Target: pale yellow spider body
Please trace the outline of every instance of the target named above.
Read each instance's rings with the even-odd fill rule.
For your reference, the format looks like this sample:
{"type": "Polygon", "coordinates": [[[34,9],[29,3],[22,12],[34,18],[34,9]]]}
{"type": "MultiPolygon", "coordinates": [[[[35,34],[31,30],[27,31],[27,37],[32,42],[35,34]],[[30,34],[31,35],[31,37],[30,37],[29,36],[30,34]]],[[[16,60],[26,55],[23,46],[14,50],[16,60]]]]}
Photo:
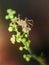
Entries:
{"type": "Polygon", "coordinates": [[[27,22],[24,21],[26,20],[19,20],[15,22],[20,26],[25,27],[29,26],[28,25],[27,22]]]}
{"type": "Polygon", "coordinates": [[[19,26],[26,27],[33,24],[31,24],[31,23],[29,22],[33,20],[27,20],[27,18],[24,20],[20,19],[20,18],[19,16],[17,21],[16,19],[16,22],[19,26]]]}
{"type": "Polygon", "coordinates": [[[21,19],[20,18],[19,16],[15,21],[18,25],[22,27],[23,30],[24,28],[28,30],[29,32],[31,29],[30,24],[31,26],[33,25],[29,22],[31,21],[32,23],[32,20],[28,20],[27,17],[25,20],[21,19]]]}

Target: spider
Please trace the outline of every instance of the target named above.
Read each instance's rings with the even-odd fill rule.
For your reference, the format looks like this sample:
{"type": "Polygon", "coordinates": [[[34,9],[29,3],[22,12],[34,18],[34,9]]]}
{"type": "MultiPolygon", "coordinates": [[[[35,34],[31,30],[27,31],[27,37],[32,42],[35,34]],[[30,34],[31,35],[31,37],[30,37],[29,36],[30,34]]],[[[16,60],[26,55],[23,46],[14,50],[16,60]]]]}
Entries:
{"type": "Polygon", "coordinates": [[[25,20],[21,19],[20,16],[21,15],[18,15],[18,19],[16,21],[17,24],[23,28],[29,27],[29,29],[31,24],[31,26],[33,25],[29,22],[33,22],[33,20],[28,20],[30,19],[25,18],[25,20]]]}

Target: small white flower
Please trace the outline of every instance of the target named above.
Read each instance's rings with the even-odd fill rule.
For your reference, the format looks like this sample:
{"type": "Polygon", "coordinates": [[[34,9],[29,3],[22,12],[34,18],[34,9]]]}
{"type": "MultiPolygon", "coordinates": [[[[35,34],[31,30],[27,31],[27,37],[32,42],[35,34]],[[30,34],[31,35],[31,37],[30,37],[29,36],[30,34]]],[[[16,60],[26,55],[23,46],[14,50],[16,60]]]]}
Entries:
{"type": "Polygon", "coordinates": [[[11,44],[15,44],[15,35],[12,35],[11,39],[9,40],[13,43],[11,44]]]}
{"type": "Polygon", "coordinates": [[[8,29],[9,32],[12,32],[13,30],[12,26],[11,28],[10,26],[8,29]]]}

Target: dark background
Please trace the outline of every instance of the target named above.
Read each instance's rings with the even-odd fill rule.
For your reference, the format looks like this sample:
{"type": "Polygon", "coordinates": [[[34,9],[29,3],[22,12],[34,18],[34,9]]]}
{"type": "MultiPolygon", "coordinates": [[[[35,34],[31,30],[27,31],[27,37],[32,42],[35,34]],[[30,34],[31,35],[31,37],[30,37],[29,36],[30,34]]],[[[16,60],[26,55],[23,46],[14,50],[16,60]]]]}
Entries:
{"type": "Polygon", "coordinates": [[[34,21],[34,26],[32,27],[32,31],[30,33],[30,37],[32,41],[31,46],[32,49],[34,53],[37,53],[35,54],[40,55],[41,51],[44,53],[44,58],[45,56],[46,61],[48,64],[49,65],[48,61],[49,63],[49,0],[11,0],[13,1],[9,0],[0,0],[0,45],[1,43],[4,44],[5,47],[9,49],[6,50],[8,50],[7,54],[8,52],[7,56],[10,56],[10,58],[13,58],[17,60],[16,63],[18,60],[18,65],[26,65],[24,64],[29,65],[35,64],[33,65],[38,65],[38,62],[36,60],[32,59],[29,63],[25,62],[25,60],[23,60],[22,55],[24,53],[20,52],[19,53],[18,47],[19,45],[12,45],[10,41],[9,40],[11,35],[10,34],[7,29],[8,29],[9,21],[6,21],[4,17],[5,17],[6,13],[6,10],[9,8],[16,10],[17,14],[19,14],[23,17],[22,18],[28,17],[29,19],[33,19],[34,21]],[[15,47],[17,46],[17,48],[15,47]]]}

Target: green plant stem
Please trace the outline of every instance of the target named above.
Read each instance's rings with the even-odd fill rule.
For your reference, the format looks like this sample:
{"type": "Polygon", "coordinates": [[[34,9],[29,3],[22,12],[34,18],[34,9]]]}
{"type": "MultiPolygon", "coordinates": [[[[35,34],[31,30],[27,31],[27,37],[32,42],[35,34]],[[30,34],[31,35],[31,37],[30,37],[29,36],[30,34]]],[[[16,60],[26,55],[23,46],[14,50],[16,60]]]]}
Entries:
{"type": "Polygon", "coordinates": [[[40,58],[36,56],[36,55],[32,53],[30,48],[28,48],[28,51],[31,57],[32,58],[33,58],[39,62],[40,64],[41,65],[46,65],[45,61],[41,56],[40,58]]]}

